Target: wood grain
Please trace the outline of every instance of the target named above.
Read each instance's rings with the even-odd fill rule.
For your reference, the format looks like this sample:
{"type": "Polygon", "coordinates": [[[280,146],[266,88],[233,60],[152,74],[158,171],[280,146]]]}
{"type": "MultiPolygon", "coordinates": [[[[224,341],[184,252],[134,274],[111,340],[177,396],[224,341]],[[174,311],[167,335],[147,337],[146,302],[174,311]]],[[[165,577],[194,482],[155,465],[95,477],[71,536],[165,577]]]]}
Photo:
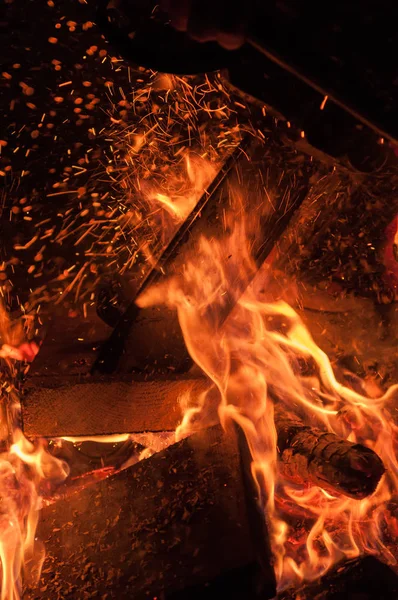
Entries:
{"type": "Polygon", "coordinates": [[[25,435],[34,436],[52,437],[123,433],[174,431],[182,417],[180,402],[181,396],[189,392],[195,397],[210,386],[205,379],[177,379],[161,381],[107,381],[69,384],[64,382],[59,385],[53,381],[52,387],[33,387],[31,381],[22,403],[22,416],[25,435]]]}

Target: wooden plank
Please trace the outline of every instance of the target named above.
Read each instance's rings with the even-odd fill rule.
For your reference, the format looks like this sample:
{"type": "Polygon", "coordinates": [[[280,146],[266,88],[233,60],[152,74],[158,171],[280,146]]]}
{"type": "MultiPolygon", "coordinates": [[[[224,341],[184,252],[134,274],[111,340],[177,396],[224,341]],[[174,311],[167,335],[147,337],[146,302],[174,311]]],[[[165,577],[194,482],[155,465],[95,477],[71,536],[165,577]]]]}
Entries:
{"type": "Polygon", "coordinates": [[[242,446],[244,439],[235,428],[226,434],[218,426],[194,435],[139,463],[95,485],[90,486],[72,496],[43,508],[37,534],[45,543],[47,553],[38,587],[25,591],[24,598],[32,599],[91,598],[144,599],[157,597],[166,598],[181,590],[202,585],[234,569],[255,565],[255,584],[260,583],[261,598],[266,599],[275,596],[275,583],[263,511],[259,509],[254,495],[255,487],[246,481],[249,470],[245,464],[247,453],[242,446]]]}
{"type": "Polygon", "coordinates": [[[398,597],[398,576],[391,568],[373,556],[359,557],[344,563],[339,563],[330,571],[316,581],[304,584],[297,589],[289,589],[277,596],[279,600],[340,600],[344,599],[371,600],[391,600],[398,597]]]}
{"type": "Polygon", "coordinates": [[[160,381],[102,381],[70,384],[58,385],[53,378],[51,387],[32,387],[32,380],[26,389],[22,404],[22,416],[25,435],[51,437],[122,433],[136,433],[148,431],[174,431],[182,417],[179,398],[190,391],[194,396],[206,389],[209,385],[205,379],[179,379],[160,381]]]}
{"type": "MultiPolygon", "coordinates": [[[[51,388],[43,388],[29,392],[24,402],[23,415],[25,435],[42,435],[52,437],[169,431],[175,430],[183,415],[179,400],[189,393],[193,399],[210,386],[206,379],[176,379],[167,381],[145,381],[81,384],[51,388]]],[[[355,444],[300,420],[296,415],[288,411],[285,406],[276,402],[275,423],[278,434],[278,446],[282,473],[301,484],[311,482],[331,491],[357,498],[364,498],[374,491],[384,471],[383,463],[374,451],[360,444],[355,444]]]]}

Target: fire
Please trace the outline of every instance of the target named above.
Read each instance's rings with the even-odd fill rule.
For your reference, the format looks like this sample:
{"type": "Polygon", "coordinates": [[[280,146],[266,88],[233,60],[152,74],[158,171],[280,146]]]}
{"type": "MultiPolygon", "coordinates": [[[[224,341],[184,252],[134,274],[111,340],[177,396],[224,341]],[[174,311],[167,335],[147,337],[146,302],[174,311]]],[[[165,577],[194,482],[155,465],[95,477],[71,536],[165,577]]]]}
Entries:
{"type": "Polygon", "coordinates": [[[187,152],[167,173],[161,183],[150,183],[144,181],[140,183],[140,201],[145,208],[146,213],[151,222],[151,240],[142,246],[142,251],[150,265],[154,266],[156,262],[156,257],[160,249],[165,247],[177,230],[178,226],[185,220],[196,205],[217,173],[217,163],[192,152],[187,152]],[[154,240],[159,240],[158,245],[154,244],[154,240]]]}
{"type": "Polygon", "coordinates": [[[0,340],[4,342],[0,349],[4,380],[8,380],[8,385],[3,387],[2,397],[1,434],[2,451],[0,455],[0,550],[1,572],[1,600],[18,600],[22,594],[22,576],[25,582],[38,581],[45,556],[44,547],[35,537],[43,493],[66,478],[68,474],[67,464],[52,456],[47,450],[47,444],[43,439],[33,443],[25,438],[19,426],[20,406],[15,386],[20,368],[20,361],[31,361],[38,352],[38,345],[33,341],[25,341],[26,329],[20,321],[12,323],[9,319],[5,310],[0,307],[0,340]]]}
{"type": "Polygon", "coordinates": [[[162,192],[149,186],[144,191],[144,195],[148,202],[159,205],[170,215],[175,222],[181,222],[185,220],[193,209],[217,172],[217,166],[209,161],[197,155],[188,153],[177,167],[172,175],[168,177],[165,183],[161,188],[162,192]]]}
{"type": "MultiPolygon", "coordinates": [[[[250,235],[254,235],[252,222],[241,220],[244,211],[239,209],[239,223],[220,240],[201,239],[196,255],[189,258],[182,272],[161,287],[151,289],[140,301],[142,306],[166,301],[177,310],[188,351],[212,385],[198,398],[186,397],[187,410],[175,436],[179,439],[218,420],[225,426],[232,420],[244,430],[252,455],[252,470],[271,532],[276,571],[280,588],[299,580],[317,578],[343,557],[351,558],[365,552],[379,554],[392,564],[396,560],[383,539],[384,529],[389,526],[387,505],[396,494],[398,482],[396,451],[398,431],[392,417],[398,386],[394,386],[383,394],[364,381],[354,388],[337,380],[329,358],[316,344],[293,308],[285,302],[260,299],[256,280],[241,297],[240,293],[255,271],[250,252],[250,235]],[[309,427],[318,427],[349,441],[366,445],[380,456],[386,470],[376,490],[370,496],[357,500],[312,484],[302,485],[285,474],[280,463],[276,414],[278,409],[294,411],[309,427]],[[294,528],[296,518],[305,522],[304,533],[294,528]],[[235,307],[225,322],[232,298],[235,307]],[[309,366],[310,375],[301,365],[309,366]]],[[[141,118],[132,130],[118,120],[106,173],[123,197],[123,202],[108,203],[108,194],[91,193],[87,210],[78,211],[79,218],[89,215],[78,227],[74,215],[66,219],[56,241],[61,242],[76,234],[75,246],[95,233],[98,239],[85,254],[99,260],[104,244],[112,265],[121,251],[131,253],[129,260],[119,259],[121,274],[134,263],[139,252],[151,263],[195,205],[215,175],[220,162],[236,143],[240,128],[230,126],[218,132],[215,147],[198,117],[226,120],[226,108],[218,79],[198,86],[166,79],[137,93],[133,104],[141,118]],[[214,95],[222,99],[215,109],[209,105],[214,95]],[[189,151],[182,145],[187,135],[189,151]],[[197,141],[192,146],[191,129],[197,141]]],[[[44,439],[33,444],[24,437],[19,425],[19,401],[14,387],[20,367],[33,359],[39,348],[34,341],[25,342],[24,328],[13,328],[2,311],[0,315],[1,357],[11,383],[2,422],[4,451],[0,454],[1,517],[0,522],[1,600],[17,600],[21,595],[21,580],[38,579],[45,551],[34,537],[43,494],[68,476],[68,466],[48,453],[44,439]]],[[[62,287],[70,275],[72,281],[62,289],[63,297],[76,287],[75,301],[79,299],[87,265],[94,274],[98,271],[91,257],[75,275],[72,266],[56,279],[62,287]]],[[[175,438],[134,437],[146,446],[143,457],[157,451],[175,438]]],[[[63,438],[78,444],[89,440],[113,443],[127,439],[129,434],[102,438],[63,438]]],[[[74,190],[84,198],[85,187],[74,190]]],[[[393,249],[398,243],[396,222],[393,249]]],[[[67,189],[48,196],[71,193],[67,189]]],[[[123,98],[123,108],[131,108],[123,98]]],[[[52,228],[44,236],[54,236],[52,228]]]]}
{"type": "MultiPolygon", "coordinates": [[[[383,528],[388,527],[386,507],[398,490],[397,436],[398,430],[392,416],[398,391],[397,385],[377,395],[362,380],[359,391],[337,380],[328,356],[316,345],[310,333],[292,307],[284,301],[268,301],[258,298],[259,279],[265,276],[260,273],[240,298],[236,292],[242,281],[249,281],[256,268],[250,259],[249,238],[243,225],[239,223],[220,240],[201,239],[195,255],[189,257],[182,272],[160,286],[149,290],[138,299],[141,306],[165,302],[177,310],[180,324],[190,355],[212,383],[200,397],[186,399],[188,407],[176,434],[177,440],[218,419],[224,426],[231,419],[244,430],[252,455],[252,472],[259,489],[263,508],[268,519],[275,560],[275,568],[280,588],[303,579],[313,579],[325,573],[335,562],[344,557],[351,558],[365,552],[378,554],[390,563],[395,563],[396,559],[383,541],[383,528]],[[311,427],[318,427],[349,441],[362,444],[375,451],[383,462],[386,471],[373,494],[362,499],[354,499],[311,484],[299,485],[283,474],[278,457],[278,442],[274,411],[277,406],[283,411],[293,411],[311,427]],[[295,516],[306,521],[309,530],[305,536],[297,534],[293,526],[295,516]],[[231,297],[235,297],[235,306],[224,323],[226,304],[231,297]]],[[[357,466],[366,475],[366,463],[357,466]]]]}
{"type": "Polygon", "coordinates": [[[45,556],[44,548],[40,542],[35,539],[35,535],[41,507],[41,494],[52,486],[64,480],[68,474],[68,467],[64,462],[57,459],[47,452],[45,442],[40,439],[36,445],[26,439],[20,429],[16,428],[12,435],[11,447],[0,455],[0,488],[2,497],[0,527],[0,553],[2,577],[1,600],[16,600],[21,597],[22,574],[25,582],[38,581],[45,556]]]}

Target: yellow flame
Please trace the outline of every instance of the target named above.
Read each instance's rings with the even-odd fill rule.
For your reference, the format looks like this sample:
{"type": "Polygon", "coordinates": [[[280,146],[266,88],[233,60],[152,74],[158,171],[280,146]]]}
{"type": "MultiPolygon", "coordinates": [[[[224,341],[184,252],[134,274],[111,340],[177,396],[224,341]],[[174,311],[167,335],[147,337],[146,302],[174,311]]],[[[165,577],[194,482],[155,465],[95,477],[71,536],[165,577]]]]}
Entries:
{"type": "Polygon", "coordinates": [[[252,455],[252,471],[260,490],[263,507],[269,517],[276,572],[280,588],[297,580],[316,578],[327,570],[342,557],[350,558],[365,552],[377,553],[391,563],[395,562],[394,556],[383,542],[382,528],[386,517],[385,506],[398,489],[398,476],[396,450],[398,429],[392,419],[393,402],[398,396],[397,384],[377,397],[359,393],[337,380],[328,356],[317,346],[308,330],[292,307],[283,301],[271,302],[260,301],[255,293],[256,285],[249,287],[225,322],[220,317],[225,309],[225,296],[233,294],[238,275],[242,281],[248,280],[248,273],[255,268],[250,259],[249,242],[243,224],[238,224],[232,233],[219,240],[202,238],[194,256],[190,256],[182,273],[158,288],[153,288],[139,299],[142,306],[164,301],[176,309],[188,351],[196,363],[214,384],[208,391],[191,400],[176,434],[177,440],[213,422],[216,414],[223,425],[231,418],[238,423],[245,433],[252,455]],[[309,424],[372,448],[382,459],[386,470],[375,492],[360,501],[331,493],[313,485],[300,488],[282,475],[278,466],[277,435],[274,420],[274,398],[279,404],[295,412],[309,424]],[[309,523],[307,536],[298,537],[285,513],[294,514],[299,509],[309,523]],[[314,373],[311,377],[300,374],[299,361],[312,361],[314,373]]]}
{"type": "Polygon", "coordinates": [[[114,444],[126,441],[130,438],[130,434],[112,434],[110,435],[86,436],[69,436],[63,437],[60,439],[76,444],[89,441],[92,442],[111,444],[114,444]]]}
{"type": "Polygon", "coordinates": [[[48,484],[60,483],[68,476],[68,468],[66,464],[50,455],[46,449],[46,443],[39,439],[35,445],[27,440],[19,429],[14,429],[12,442],[9,451],[0,454],[0,490],[1,498],[0,523],[0,554],[2,577],[1,600],[18,600],[21,596],[21,574],[26,582],[32,583],[38,581],[45,556],[44,547],[35,539],[35,535],[41,506],[40,498],[42,482],[48,484]]]}
{"type": "Polygon", "coordinates": [[[202,195],[205,193],[208,186],[214,177],[217,171],[217,166],[209,161],[199,156],[192,153],[187,153],[183,159],[174,168],[171,173],[169,172],[162,186],[162,192],[158,192],[158,187],[154,188],[151,185],[143,186],[144,195],[147,201],[153,206],[157,205],[163,208],[176,222],[183,222],[193,209],[202,195]]]}
{"type": "Polygon", "coordinates": [[[0,357],[2,361],[3,373],[9,381],[7,396],[0,397],[2,413],[1,424],[4,450],[0,455],[0,550],[1,572],[1,600],[18,600],[22,594],[22,575],[25,582],[30,584],[38,581],[45,556],[44,548],[35,537],[41,503],[41,496],[43,485],[48,486],[59,483],[68,476],[68,467],[64,462],[52,456],[47,450],[47,443],[43,440],[38,440],[34,443],[27,440],[18,426],[20,406],[13,384],[17,371],[15,366],[18,361],[32,361],[39,348],[34,342],[25,341],[26,324],[19,320],[12,322],[4,308],[0,305],[0,357]]]}

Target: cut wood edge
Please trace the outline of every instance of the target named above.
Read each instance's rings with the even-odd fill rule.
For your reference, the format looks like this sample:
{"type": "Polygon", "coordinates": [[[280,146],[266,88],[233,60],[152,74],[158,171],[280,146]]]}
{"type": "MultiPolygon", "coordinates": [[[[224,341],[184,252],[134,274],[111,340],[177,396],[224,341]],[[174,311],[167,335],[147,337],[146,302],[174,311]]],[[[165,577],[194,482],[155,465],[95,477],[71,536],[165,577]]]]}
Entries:
{"type": "Polygon", "coordinates": [[[177,379],[161,381],[122,381],[83,383],[50,387],[41,387],[27,388],[22,399],[22,417],[24,433],[29,437],[47,437],[52,438],[151,432],[174,431],[182,419],[182,404],[189,393],[196,397],[208,388],[210,383],[205,379],[177,379]]]}

